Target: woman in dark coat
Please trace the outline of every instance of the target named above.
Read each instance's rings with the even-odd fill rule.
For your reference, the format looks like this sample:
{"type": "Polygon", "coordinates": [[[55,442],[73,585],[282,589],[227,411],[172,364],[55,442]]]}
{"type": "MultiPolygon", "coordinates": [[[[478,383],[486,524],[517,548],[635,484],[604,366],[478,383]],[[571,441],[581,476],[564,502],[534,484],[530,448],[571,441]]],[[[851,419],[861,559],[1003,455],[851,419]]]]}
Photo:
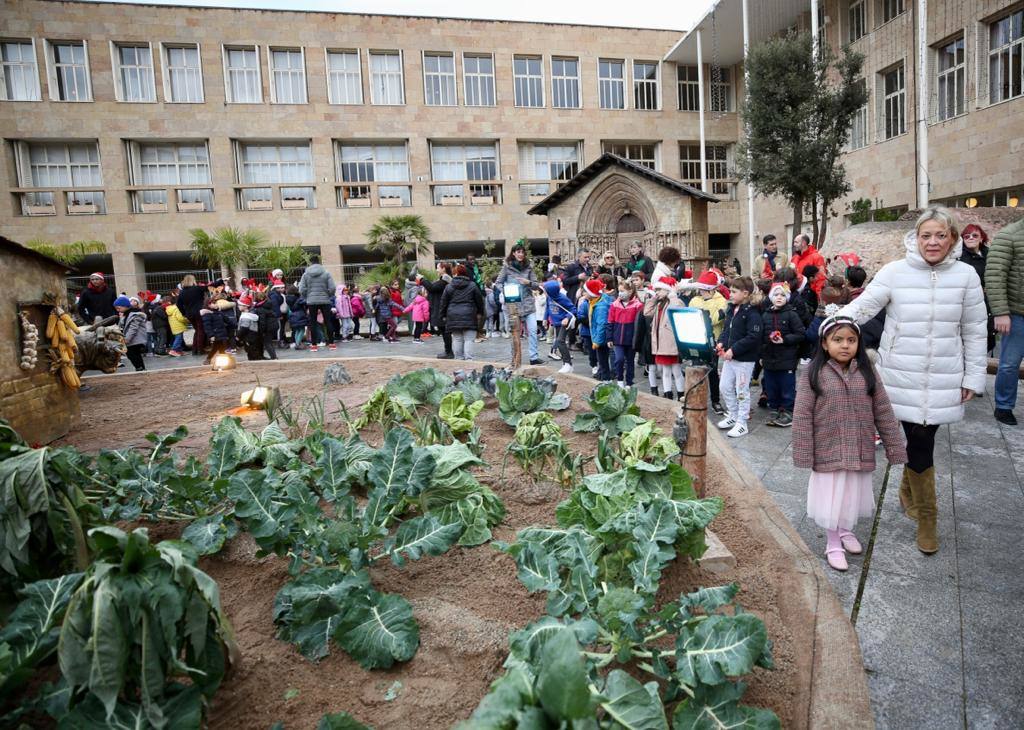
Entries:
{"type": "Polygon", "coordinates": [[[481,290],[469,276],[466,267],[460,264],[455,269],[455,276],[446,287],[441,300],[441,309],[445,318],[445,327],[452,339],[453,354],[455,359],[471,360],[473,356],[473,347],[478,317],[483,315],[485,307],[481,290]]]}
{"type": "MultiPolygon", "coordinates": [[[[989,239],[984,230],[976,224],[969,224],[964,229],[961,235],[963,243],[963,252],[958,260],[972,266],[978,274],[984,288],[989,239]]],[[[985,301],[988,316],[987,329],[987,352],[991,355],[995,347],[995,328],[990,306],[986,294],[985,301]]]]}
{"type": "Polygon", "coordinates": [[[443,295],[448,285],[452,281],[451,270],[451,265],[447,263],[437,263],[438,278],[436,281],[422,280],[421,284],[427,291],[430,310],[430,326],[433,333],[442,335],[444,346],[444,352],[438,355],[438,359],[454,359],[451,334],[447,330],[445,326],[445,316],[442,307],[442,301],[443,295]]]}

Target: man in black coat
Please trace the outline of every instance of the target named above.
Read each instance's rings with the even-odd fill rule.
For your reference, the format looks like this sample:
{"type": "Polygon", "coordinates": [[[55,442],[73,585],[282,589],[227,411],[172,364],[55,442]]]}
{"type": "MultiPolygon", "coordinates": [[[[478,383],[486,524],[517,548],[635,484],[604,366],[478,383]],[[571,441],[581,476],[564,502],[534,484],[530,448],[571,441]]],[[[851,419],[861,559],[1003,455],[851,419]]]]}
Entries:
{"type": "Polygon", "coordinates": [[[590,263],[591,253],[585,249],[579,249],[576,260],[570,263],[563,269],[562,284],[566,292],[567,297],[575,304],[579,288],[585,280],[590,278],[594,272],[590,263]]]}
{"type": "Polygon", "coordinates": [[[452,348],[452,338],[445,326],[445,315],[442,305],[442,301],[445,290],[452,279],[450,264],[440,262],[437,266],[438,279],[433,281],[423,279],[420,284],[426,289],[430,308],[430,325],[434,334],[441,334],[444,345],[444,350],[442,354],[438,355],[438,359],[454,359],[452,348]]]}
{"type": "Polygon", "coordinates": [[[78,312],[86,324],[92,324],[97,318],[104,319],[116,314],[113,305],[116,295],[114,291],[106,285],[105,278],[101,272],[90,274],[88,286],[80,294],[78,304],[78,312]]]}

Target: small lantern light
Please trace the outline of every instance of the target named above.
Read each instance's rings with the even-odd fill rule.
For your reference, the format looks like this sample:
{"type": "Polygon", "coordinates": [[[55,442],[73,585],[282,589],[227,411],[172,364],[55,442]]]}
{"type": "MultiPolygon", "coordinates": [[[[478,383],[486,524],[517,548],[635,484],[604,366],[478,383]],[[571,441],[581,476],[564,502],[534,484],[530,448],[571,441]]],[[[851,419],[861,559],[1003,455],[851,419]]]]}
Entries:
{"type": "Polygon", "coordinates": [[[1018,207],[1019,202],[1019,198],[1015,195],[1011,195],[1008,199],[1008,206],[1014,208],[1018,207]]]}
{"type": "Polygon", "coordinates": [[[966,199],[965,203],[968,208],[973,208],[977,206],[978,202],[977,198],[971,197],[966,199]]]}
{"type": "Polygon", "coordinates": [[[254,388],[243,392],[240,401],[242,406],[257,410],[263,410],[272,409],[280,399],[280,393],[278,387],[258,386],[254,388]]]}
{"type": "Polygon", "coordinates": [[[212,358],[212,369],[217,372],[227,370],[234,369],[237,363],[235,359],[232,355],[225,353],[219,353],[212,358]]]}

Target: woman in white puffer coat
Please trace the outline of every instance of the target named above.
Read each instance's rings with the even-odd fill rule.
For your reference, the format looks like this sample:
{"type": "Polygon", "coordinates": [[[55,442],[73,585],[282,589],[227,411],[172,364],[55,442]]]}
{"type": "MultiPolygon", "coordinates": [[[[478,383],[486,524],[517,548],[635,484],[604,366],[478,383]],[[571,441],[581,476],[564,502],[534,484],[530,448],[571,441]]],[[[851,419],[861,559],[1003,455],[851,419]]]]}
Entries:
{"type": "Polygon", "coordinates": [[[918,521],[917,546],[926,555],[938,551],[935,479],[933,456],[935,436],[938,426],[963,420],[965,402],[986,388],[986,311],[980,279],[972,266],[958,261],[962,251],[958,221],[948,209],[936,205],[926,208],[904,240],[906,257],[883,267],[860,296],[840,312],[863,323],[885,308],[886,320],[879,348],[879,371],[897,418],[901,421],[907,440],[908,462],[904,469],[899,495],[905,514],[918,521]]]}

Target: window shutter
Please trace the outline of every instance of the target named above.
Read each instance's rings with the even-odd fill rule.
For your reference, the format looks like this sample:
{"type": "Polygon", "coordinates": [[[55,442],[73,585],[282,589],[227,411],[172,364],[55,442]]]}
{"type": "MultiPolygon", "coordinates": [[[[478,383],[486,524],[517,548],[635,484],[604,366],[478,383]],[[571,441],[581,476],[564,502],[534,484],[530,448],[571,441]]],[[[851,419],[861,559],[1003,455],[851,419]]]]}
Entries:
{"type": "Polygon", "coordinates": [[[977,51],[976,55],[977,63],[976,84],[976,108],[982,108],[990,104],[989,85],[989,29],[987,23],[979,22],[974,25],[974,30],[977,40],[976,45],[977,51]]]}
{"type": "Polygon", "coordinates": [[[927,85],[929,97],[928,102],[927,123],[933,123],[937,121],[939,117],[938,102],[938,62],[939,50],[935,48],[928,48],[926,56],[926,77],[928,81],[927,85]]]}
{"type": "Polygon", "coordinates": [[[876,73],[875,78],[875,132],[874,139],[877,144],[885,139],[885,98],[884,73],[876,73]]]}
{"type": "Polygon", "coordinates": [[[535,169],[534,144],[521,142],[519,145],[519,178],[525,180],[533,180],[537,179],[535,169]]]}
{"type": "Polygon", "coordinates": [[[18,183],[20,187],[32,187],[33,183],[31,173],[30,160],[28,144],[22,141],[18,141],[15,148],[16,156],[16,163],[18,183]]]}

